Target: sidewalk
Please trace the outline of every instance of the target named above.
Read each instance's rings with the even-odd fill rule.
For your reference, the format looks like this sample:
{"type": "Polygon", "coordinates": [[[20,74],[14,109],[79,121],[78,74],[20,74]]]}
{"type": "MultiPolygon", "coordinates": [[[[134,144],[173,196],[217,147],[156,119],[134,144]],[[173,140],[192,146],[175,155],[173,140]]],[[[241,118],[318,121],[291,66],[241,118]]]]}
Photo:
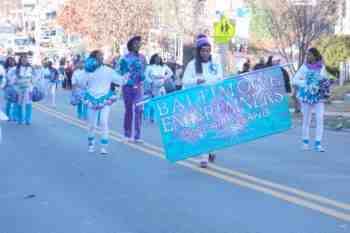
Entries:
{"type": "Polygon", "coordinates": [[[325,116],[340,116],[348,118],[350,118],[350,112],[336,112],[326,111],[325,114],[325,116]]]}
{"type": "MultiPolygon", "coordinates": [[[[350,102],[339,101],[335,101],[331,103],[326,105],[325,120],[325,128],[329,130],[341,131],[346,132],[350,132],[350,102]]],[[[292,108],[291,107],[291,112],[293,115],[293,120],[294,124],[299,126],[302,123],[301,118],[301,113],[294,113],[294,109],[292,108]]],[[[312,125],[314,126],[315,122],[314,119],[312,125]]]]}

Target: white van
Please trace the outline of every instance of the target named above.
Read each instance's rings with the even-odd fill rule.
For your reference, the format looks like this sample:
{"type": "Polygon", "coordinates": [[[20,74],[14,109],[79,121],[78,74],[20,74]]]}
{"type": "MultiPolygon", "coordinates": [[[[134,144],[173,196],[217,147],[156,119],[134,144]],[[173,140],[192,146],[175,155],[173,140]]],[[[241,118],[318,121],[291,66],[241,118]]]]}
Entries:
{"type": "Polygon", "coordinates": [[[31,41],[29,37],[25,36],[17,36],[14,38],[13,51],[14,55],[18,55],[27,54],[32,55],[33,53],[33,46],[31,41]]]}

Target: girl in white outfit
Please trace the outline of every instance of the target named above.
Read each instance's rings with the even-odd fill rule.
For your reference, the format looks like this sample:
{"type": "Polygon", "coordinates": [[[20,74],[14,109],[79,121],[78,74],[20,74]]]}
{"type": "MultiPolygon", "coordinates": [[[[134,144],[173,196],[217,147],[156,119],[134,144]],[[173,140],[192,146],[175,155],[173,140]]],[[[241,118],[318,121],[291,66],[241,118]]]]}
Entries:
{"type": "Polygon", "coordinates": [[[84,102],[83,100],[86,92],[86,87],[82,85],[81,86],[81,82],[86,74],[86,73],[84,69],[84,63],[81,59],[81,61],[79,61],[78,66],[75,70],[72,77],[72,96],[74,99],[74,105],[76,105],[78,118],[82,120],[87,120],[87,106],[84,102]]]}
{"type": "MultiPolygon", "coordinates": [[[[200,35],[197,37],[196,48],[196,56],[194,60],[190,61],[185,70],[183,78],[183,84],[184,88],[188,88],[193,87],[197,85],[203,85],[212,84],[224,79],[223,78],[223,70],[221,64],[217,63],[212,60],[211,51],[211,47],[210,43],[208,39],[205,35],[200,35]]],[[[216,156],[212,153],[210,153],[209,156],[200,156],[201,160],[200,165],[203,168],[207,168],[208,162],[214,162],[216,156]]]]}
{"type": "Polygon", "coordinates": [[[117,72],[103,64],[103,53],[97,49],[91,53],[89,58],[85,61],[85,71],[88,73],[82,77],[81,83],[82,87],[86,87],[87,91],[84,100],[89,109],[89,119],[88,140],[89,152],[95,152],[95,131],[97,127],[99,114],[100,114],[100,125],[102,130],[101,147],[100,153],[103,155],[107,155],[107,148],[109,141],[109,130],[108,123],[110,110],[110,106],[115,102],[117,98],[110,88],[112,82],[120,85],[123,83],[122,78],[117,72]]]}
{"type": "MultiPolygon", "coordinates": [[[[158,55],[160,54],[153,54],[150,60],[150,65],[147,66],[146,69],[145,73],[146,81],[150,90],[146,91],[150,92],[151,98],[159,96],[165,95],[166,93],[164,85],[166,81],[170,79],[173,75],[172,71],[167,65],[163,63],[162,58],[158,55]]],[[[154,120],[154,112],[153,108],[149,108],[149,113],[151,122],[155,121],[154,120]]],[[[147,111],[147,106],[146,104],[145,111],[146,113],[147,111]]]]}
{"type": "Polygon", "coordinates": [[[4,65],[5,73],[2,84],[2,88],[4,88],[5,106],[5,113],[8,117],[10,122],[11,121],[15,121],[16,113],[15,114],[16,106],[15,108],[16,102],[16,92],[14,89],[14,84],[13,82],[11,83],[9,78],[8,77],[9,72],[12,68],[16,66],[16,62],[14,58],[9,56],[6,60],[4,65]]]}
{"type": "MultiPolygon", "coordinates": [[[[1,64],[0,67],[0,90],[4,88],[6,84],[6,73],[5,69],[1,64]]],[[[8,119],[6,115],[5,116],[5,112],[4,114],[0,108],[0,121],[4,121],[8,119]]],[[[1,140],[1,134],[0,136],[0,142],[1,140]]],[[[1,133],[1,128],[0,130],[0,135],[1,133]]]]}
{"type": "Polygon", "coordinates": [[[152,92],[152,96],[155,97],[166,94],[165,93],[164,85],[166,81],[166,80],[170,79],[173,75],[173,73],[171,69],[165,64],[163,62],[161,58],[158,54],[153,54],[150,60],[150,64],[146,69],[145,73],[146,77],[146,80],[151,84],[152,92]]]}
{"type": "Polygon", "coordinates": [[[316,129],[315,150],[319,152],[323,152],[325,151],[321,144],[323,136],[324,126],[325,101],[329,96],[330,82],[327,76],[321,55],[316,48],[309,49],[307,54],[306,63],[302,65],[292,80],[293,84],[298,87],[297,97],[301,104],[301,109],[303,114],[302,137],[302,150],[309,150],[310,132],[310,128],[312,113],[315,110],[316,118],[316,129]]]}
{"type": "Polygon", "coordinates": [[[59,81],[59,74],[57,70],[53,67],[53,63],[52,61],[48,61],[47,64],[47,75],[44,77],[47,79],[48,83],[48,89],[51,96],[51,105],[54,109],[56,106],[56,91],[59,81]]]}
{"type": "Polygon", "coordinates": [[[19,59],[17,66],[11,69],[8,74],[8,79],[9,83],[13,84],[17,93],[16,114],[16,119],[18,124],[24,124],[30,125],[32,121],[32,98],[33,82],[36,77],[35,71],[29,63],[26,55],[22,55],[19,59]]]}
{"type": "Polygon", "coordinates": [[[43,66],[40,70],[40,75],[41,81],[45,83],[45,87],[46,89],[45,93],[46,95],[50,95],[51,99],[51,105],[54,109],[56,106],[56,88],[58,83],[59,77],[58,71],[52,66],[52,61],[50,61],[46,58],[43,62],[43,66]]]}

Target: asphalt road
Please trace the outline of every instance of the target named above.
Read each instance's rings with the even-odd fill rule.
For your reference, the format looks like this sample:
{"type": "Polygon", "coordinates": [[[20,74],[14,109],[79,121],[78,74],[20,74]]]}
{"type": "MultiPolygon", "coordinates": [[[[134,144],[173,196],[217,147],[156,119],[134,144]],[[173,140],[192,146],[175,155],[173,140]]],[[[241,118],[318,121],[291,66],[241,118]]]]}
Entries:
{"type": "Polygon", "coordinates": [[[265,138],[218,152],[217,163],[208,169],[200,169],[195,159],[173,164],[166,161],[163,156],[159,131],[156,125],[148,123],[144,124],[143,138],[147,143],[143,145],[126,144],[121,141],[123,110],[121,102],[114,105],[110,121],[112,133],[109,155],[105,157],[87,152],[87,141],[86,124],[76,119],[73,107],[68,104],[68,92],[60,91],[58,96],[59,102],[56,109],[52,109],[45,101],[34,108],[34,118],[32,126],[19,126],[13,123],[3,123],[3,142],[0,146],[0,233],[350,233],[350,227],[350,134],[330,131],[325,132],[325,145],[327,153],[300,152],[300,130],[298,126],[285,133],[265,138]]]}

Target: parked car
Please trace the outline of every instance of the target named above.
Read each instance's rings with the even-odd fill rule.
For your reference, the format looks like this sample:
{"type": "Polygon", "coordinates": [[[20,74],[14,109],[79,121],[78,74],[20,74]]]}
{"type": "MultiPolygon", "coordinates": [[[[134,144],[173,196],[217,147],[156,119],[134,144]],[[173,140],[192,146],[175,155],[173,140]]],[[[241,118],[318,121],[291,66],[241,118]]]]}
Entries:
{"type": "Polygon", "coordinates": [[[33,46],[29,37],[25,36],[17,36],[14,38],[14,42],[13,51],[14,55],[23,55],[21,54],[33,55],[33,46]]]}

